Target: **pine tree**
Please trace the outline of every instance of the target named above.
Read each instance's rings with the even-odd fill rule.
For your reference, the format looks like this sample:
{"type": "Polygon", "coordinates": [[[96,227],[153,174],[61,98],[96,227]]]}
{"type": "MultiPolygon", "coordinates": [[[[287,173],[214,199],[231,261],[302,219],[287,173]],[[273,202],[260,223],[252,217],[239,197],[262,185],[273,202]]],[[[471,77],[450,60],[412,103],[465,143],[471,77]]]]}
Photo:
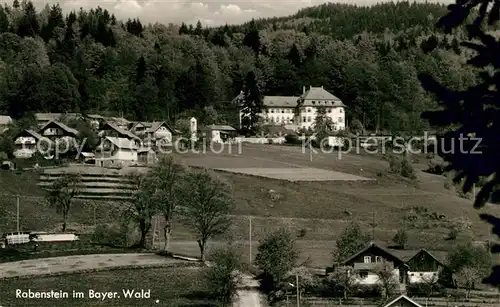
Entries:
{"type": "Polygon", "coordinates": [[[180,35],[189,34],[189,30],[185,23],[183,22],[180,27],[179,29],[179,33],[180,35]]]}
{"type": "Polygon", "coordinates": [[[9,24],[9,20],[7,15],[4,9],[0,5],[0,33],[8,32],[9,30],[10,25],[9,24]]]}
{"type": "Polygon", "coordinates": [[[295,43],[294,43],[291,48],[287,56],[287,59],[297,68],[299,68],[301,64],[302,60],[301,61],[301,56],[300,52],[297,47],[295,43]]]}
{"type": "Polygon", "coordinates": [[[194,35],[201,36],[202,34],[203,29],[202,26],[201,21],[200,23],[199,19],[197,23],[194,31],[194,35]]]}
{"type": "Polygon", "coordinates": [[[257,56],[259,53],[261,48],[260,35],[254,19],[252,19],[249,25],[249,27],[244,37],[243,42],[244,45],[251,48],[255,53],[257,56]]]}
{"type": "Polygon", "coordinates": [[[40,34],[40,27],[38,22],[36,9],[31,1],[28,1],[24,10],[23,15],[20,22],[18,30],[18,35],[22,37],[29,36],[36,36],[40,34]]]}
{"type": "Polygon", "coordinates": [[[136,85],[137,85],[141,84],[144,80],[146,73],[146,64],[145,60],[143,56],[142,55],[139,59],[136,70],[136,85]]]}
{"type": "Polygon", "coordinates": [[[53,32],[56,27],[59,27],[64,28],[65,24],[63,15],[61,7],[57,4],[51,7],[49,13],[47,24],[46,24],[42,27],[41,34],[42,37],[46,42],[50,40],[53,36],[53,32]]]}

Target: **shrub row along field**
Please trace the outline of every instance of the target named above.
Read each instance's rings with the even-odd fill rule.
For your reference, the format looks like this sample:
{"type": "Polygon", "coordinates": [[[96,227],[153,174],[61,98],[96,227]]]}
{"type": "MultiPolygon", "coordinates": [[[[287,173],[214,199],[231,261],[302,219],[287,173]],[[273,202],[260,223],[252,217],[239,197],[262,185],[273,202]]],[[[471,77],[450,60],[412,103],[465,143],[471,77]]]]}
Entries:
{"type": "MultiPolygon", "coordinates": [[[[201,155],[185,154],[178,157],[186,164],[200,167],[215,168],[272,167],[316,168],[348,173],[376,180],[366,182],[344,181],[312,182],[293,182],[227,172],[217,172],[218,177],[232,186],[234,205],[231,213],[234,223],[226,238],[241,243],[243,252],[248,253],[249,219],[252,218],[252,238],[257,241],[270,232],[279,228],[288,228],[297,234],[303,258],[309,258],[311,266],[322,267],[329,265],[336,238],[350,221],[357,220],[367,232],[374,234],[375,240],[389,246],[394,235],[399,228],[405,227],[409,237],[407,248],[413,250],[421,248],[445,251],[461,241],[470,239],[485,240],[490,238],[490,230],[478,217],[478,212],[473,209],[470,201],[457,197],[444,188],[445,177],[423,173],[417,169],[425,169],[425,158],[416,157],[417,181],[412,181],[388,172],[389,164],[382,156],[362,154],[343,154],[339,160],[336,153],[316,153],[311,161],[308,153],[302,153],[301,147],[264,145],[244,145],[240,153],[235,149],[232,153],[214,154],[208,153],[201,155]],[[456,240],[446,240],[451,228],[458,228],[458,234],[456,240]]],[[[4,172],[0,176],[2,188],[0,228],[1,232],[16,231],[16,195],[20,195],[20,221],[22,230],[58,230],[62,220],[61,216],[43,202],[43,191],[37,184],[39,174],[35,172],[4,172]]],[[[70,211],[68,221],[70,230],[91,233],[93,224],[116,222],[121,206],[119,202],[76,200],[70,211]]],[[[172,251],[197,254],[195,236],[182,225],[174,221],[172,251]]],[[[105,169],[93,167],[81,168],[72,165],[71,171],[102,172],[96,175],[108,175],[105,169]]],[[[160,217],[156,228],[161,239],[163,224],[160,217]]],[[[110,175],[123,175],[114,169],[110,175]]],[[[486,211],[499,211],[494,208],[487,208],[486,211]]]]}

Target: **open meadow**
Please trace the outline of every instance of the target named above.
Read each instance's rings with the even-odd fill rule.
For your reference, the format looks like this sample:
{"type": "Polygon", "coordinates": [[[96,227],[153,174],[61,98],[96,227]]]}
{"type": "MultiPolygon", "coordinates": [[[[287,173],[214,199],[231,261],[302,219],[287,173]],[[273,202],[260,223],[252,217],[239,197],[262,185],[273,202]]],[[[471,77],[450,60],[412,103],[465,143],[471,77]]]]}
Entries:
{"type": "MultiPolygon", "coordinates": [[[[227,148],[223,153],[185,154],[176,154],[177,158],[191,166],[225,170],[217,171],[217,175],[232,186],[234,205],[231,215],[234,222],[231,230],[223,239],[229,239],[242,248],[242,254],[248,259],[249,220],[252,219],[253,256],[257,245],[257,241],[270,232],[282,227],[288,228],[297,233],[302,260],[306,260],[311,267],[323,268],[330,265],[336,238],[349,223],[357,221],[382,244],[391,245],[391,239],[399,228],[406,227],[409,237],[407,252],[423,248],[443,254],[457,243],[467,239],[482,240],[490,239],[490,228],[480,220],[470,201],[459,197],[444,188],[445,177],[428,174],[421,171],[427,164],[424,157],[415,157],[418,162],[414,164],[418,179],[414,182],[388,172],[389,164],[382,156],[363,153],[342,154],[340,158],[338,153],[315,153],[311,155],[307,148],[304,153],[301,147],[266,145],[249,145],[243,144],[240,152],[234,147],[229,154],[227,148]],[[457,240],[445,240],[452,226],[461,228],[457,240]],[[288,178],[293,181],[268,178],[270,173],[274,177],[288,178]]],[[[21,225],[24,230],[57,230],[62,219],[53,210],[42,203],[42,191],[36,184],[38,173],[10,173],[2,172],[0,176],[3,216],[0,221],[0,231],[14,231],[16,212],[15,194],[21,194],[21,225]]],[[[69,217],[69,228],[88,233],[94,223],[94,205],[96,224],[116,221],[120,208],[120,203],[84,200],[77,202],[71,210],[69,217]]],[[[172,251],[195,256],[198,252],[194,235],[179,223],[174,223],[172,251]]],[[[491,206],[483,210],[498,213],[499,209],[491,206]]],[[[161,238],[162,222],[157,223],[161,238]]]]}

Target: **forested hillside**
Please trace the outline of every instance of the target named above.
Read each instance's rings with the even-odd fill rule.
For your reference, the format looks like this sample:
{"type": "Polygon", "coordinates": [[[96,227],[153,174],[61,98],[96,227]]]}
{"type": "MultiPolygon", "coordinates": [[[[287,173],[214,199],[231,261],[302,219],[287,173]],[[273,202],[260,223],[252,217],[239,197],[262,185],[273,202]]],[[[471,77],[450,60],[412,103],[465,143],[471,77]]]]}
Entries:
{"type": "Polygon", "coordinates": [[[434,99],[422,90],[417,77],[418,72],[429,72],[447,85],[460,89],[476,81],[471,67],[463,65],[465,58],[458,48],[462,33],[445,37],[434,30],[433,25],[447,8],[436,4],[389,3],[368,7],[332,4],[305,9],[290,17],[250,21],[243,25],[207,29],[200,26],[146,25],[137,20],[120,21],[107,11],[97,7],[91,11],[64,12],[56,5],[37,12],[31,2],[16,2],[0,9],[0,112],[20,119],[34,112],[89,112],[128,116],[136,120],[167,119],[172,122],[183,116],[196,115],[205,123],[234,123],[237,113],[230,101],[242,90],[247,73],[254,70],[261,92],[268,95],[296,95],[302,93],[302,86],[323,86],[344,101],[348,108],[348,121],[359,120],[369,130],[412,131],[425,128],[420,118],[421,111],[435,106],[434,99]],[[442,49],[424,55],[420,44],[431,36],[439,38],[442,49]]]}

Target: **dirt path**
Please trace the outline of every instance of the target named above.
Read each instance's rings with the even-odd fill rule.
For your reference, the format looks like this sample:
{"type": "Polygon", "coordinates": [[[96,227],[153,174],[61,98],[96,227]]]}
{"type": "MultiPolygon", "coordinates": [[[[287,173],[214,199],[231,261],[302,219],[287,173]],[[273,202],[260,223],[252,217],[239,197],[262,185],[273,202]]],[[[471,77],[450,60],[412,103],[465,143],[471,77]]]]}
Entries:
{"type": "Polygon", "coordinates": [[[130,266],[140,265],[141,266],[149,266],[179,263],[184,262],[183,260],[171,259],[151,254],[96,254],[94,255],[85,255],[45,258],[3,263],[0,264],[0,279],[11,277],[37,275],[43,275],[55,273],[71,272],[75,272],[98,268],[108,268],[130,266]]]}
{"type": "Polygon", "coordinates": [[[243,289],[238,290],[237,295],[237,299],[233,305],[233,307],[264,307],[265,298],[263,296],[258,290],[258,285],[259,287],[258,281],[254,279],[254,277],[250,275],[244,274],[243,276],[242,283],[243,289]]]}

